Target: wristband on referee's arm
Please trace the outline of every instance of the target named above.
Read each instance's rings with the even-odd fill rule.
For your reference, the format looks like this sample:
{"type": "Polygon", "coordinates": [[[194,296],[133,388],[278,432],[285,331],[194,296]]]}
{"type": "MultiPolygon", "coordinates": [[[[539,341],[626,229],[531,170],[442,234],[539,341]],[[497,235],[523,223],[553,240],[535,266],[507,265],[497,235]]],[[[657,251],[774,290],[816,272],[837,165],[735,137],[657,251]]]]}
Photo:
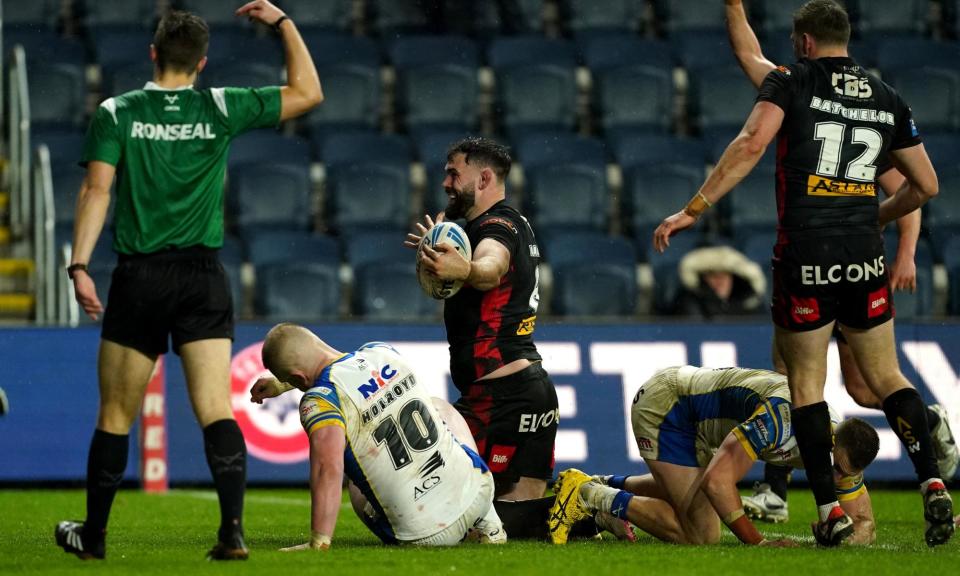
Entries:
{"type": "Polygon", "coordinates": [[[725,516],[722,520],[740,541],[748,544],[757,545],[763,543],[765,540],[755,527],[746,516],[743,508],[740,508],[725,516]]]}
{"type": "Polygon", "coordinates": [[[74,280],[76,271],[88,272],[88,265],[85,263],[74,263],[66,267],[66,271],[70,280],[74,280]]]}
{"type": "Polygon", "coordinates": [[[312,549],[319,550],[326,550],[330,548],[331,544],[331,537],[316,531],[312,531],[311,535],[310,546],[312,549]]]}
{"type": "Polygon", "coordinates": [[[289,20],[289,18],[285,13],[275,21],[271,26],[271,27],[275,32],[280,33],[281,29],[280,28],[281,24],[286,20],[289,20]]]}
{"type": "Polygon", "coordinates": [[[684,208],[683,212],[696,219],[700,217],[706,209],[710,208],[713,204],[704,196],[702,192],[698,192],[687,204],[684,208]]]}

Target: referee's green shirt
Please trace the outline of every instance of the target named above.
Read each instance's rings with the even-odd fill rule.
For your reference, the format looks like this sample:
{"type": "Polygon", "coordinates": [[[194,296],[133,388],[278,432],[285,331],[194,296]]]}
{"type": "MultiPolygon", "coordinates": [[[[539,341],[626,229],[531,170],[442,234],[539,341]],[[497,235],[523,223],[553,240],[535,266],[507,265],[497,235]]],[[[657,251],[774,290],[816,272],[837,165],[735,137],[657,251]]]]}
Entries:
{"type": "Polygon", "coordinates": [[[166,90],[149,81],[144,88],[105,100],[98,108],[88,131],[81,164],[99,160],[117,167],[116,203],[114,213],[114,250],[124,254],[151,253],[166,249],[201,245],[219,249],[223,242],[224,178],[229,144],[234,137],[250,129],[278,125],[280,118],[281,100],[279,87],[258,88],[213,88],[197,91],[190,86],[166,90]]]}

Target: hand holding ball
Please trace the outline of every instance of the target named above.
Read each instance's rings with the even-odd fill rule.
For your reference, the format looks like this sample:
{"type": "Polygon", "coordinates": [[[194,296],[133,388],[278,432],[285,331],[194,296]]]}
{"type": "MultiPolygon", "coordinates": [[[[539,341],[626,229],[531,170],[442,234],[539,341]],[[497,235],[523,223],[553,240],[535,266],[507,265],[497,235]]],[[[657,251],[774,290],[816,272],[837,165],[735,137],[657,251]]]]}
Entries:
{"type": "MultiPolygon", "coordinates": [[[[425,253],[425,249],[435,249],[439,246],[449,246],[451,252],[455,252],[468,263],[472,257],[472,250],[467,235],[463,229],[453,222],[440,222],[428,230],[424,235],[417,249],[416,257],[418,282],[423,290],[434,299],[445,299],[451,297],[461,289],[463,284],[463,280],[443,279],[430,271],[424,260],[430,258],[425,253]]],[[[440,257],[447,257],[442,253],[440,257]]]]}

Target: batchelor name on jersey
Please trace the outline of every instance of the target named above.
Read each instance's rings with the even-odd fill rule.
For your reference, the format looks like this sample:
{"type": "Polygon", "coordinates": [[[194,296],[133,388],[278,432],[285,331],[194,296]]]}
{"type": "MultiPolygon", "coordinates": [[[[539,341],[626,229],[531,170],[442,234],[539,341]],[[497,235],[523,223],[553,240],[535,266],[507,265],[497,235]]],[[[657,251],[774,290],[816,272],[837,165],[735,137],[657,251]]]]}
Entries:
{"type": "Polygon", "coordinates": [[[864,108],[849,108],[840,103],[814,96],[813,95],[809,107],[817,110],[835,115],[838,115],[850,120],[856,120],[887,124],[893,126],[895,125],[895,118],[894,114],[890,112],[864,108]]]}

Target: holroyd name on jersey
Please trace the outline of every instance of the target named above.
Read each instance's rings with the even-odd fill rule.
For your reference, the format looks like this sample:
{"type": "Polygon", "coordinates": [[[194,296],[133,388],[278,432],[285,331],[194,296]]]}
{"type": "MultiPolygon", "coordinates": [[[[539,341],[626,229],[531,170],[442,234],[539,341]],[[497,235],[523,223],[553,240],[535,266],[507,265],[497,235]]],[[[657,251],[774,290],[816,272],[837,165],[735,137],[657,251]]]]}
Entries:
{"type": "Polygon", "coordinates": [[[861,108],[847,108],[843,104],[814,96],[811,101],[809,107],[818,110],[840,116],[850,120],[857,120],[888,124],[892,126],[895,125],[895,118],[893,113],[871,109],[861,108]]]}
{"type": "Polygon", "coordinates": [[[217,138],[210,123],[183,124],[170,124],[146,123],[133,121],[131,131],[131,138],[138,139],[173,141],[182,141],[199,139],[210,140],[217,138]]]}
{"type": "Polygon", "coordinates": [[[361,415],[362,424],[366,424],[386,410],[387,407],[401,397],[413,387],[417,385],[417,379],[411,374],[389,387],[384,389],[384,393],[377,399],[375,404],[371,405],[368,409],[364,410],[361,415]]]}

